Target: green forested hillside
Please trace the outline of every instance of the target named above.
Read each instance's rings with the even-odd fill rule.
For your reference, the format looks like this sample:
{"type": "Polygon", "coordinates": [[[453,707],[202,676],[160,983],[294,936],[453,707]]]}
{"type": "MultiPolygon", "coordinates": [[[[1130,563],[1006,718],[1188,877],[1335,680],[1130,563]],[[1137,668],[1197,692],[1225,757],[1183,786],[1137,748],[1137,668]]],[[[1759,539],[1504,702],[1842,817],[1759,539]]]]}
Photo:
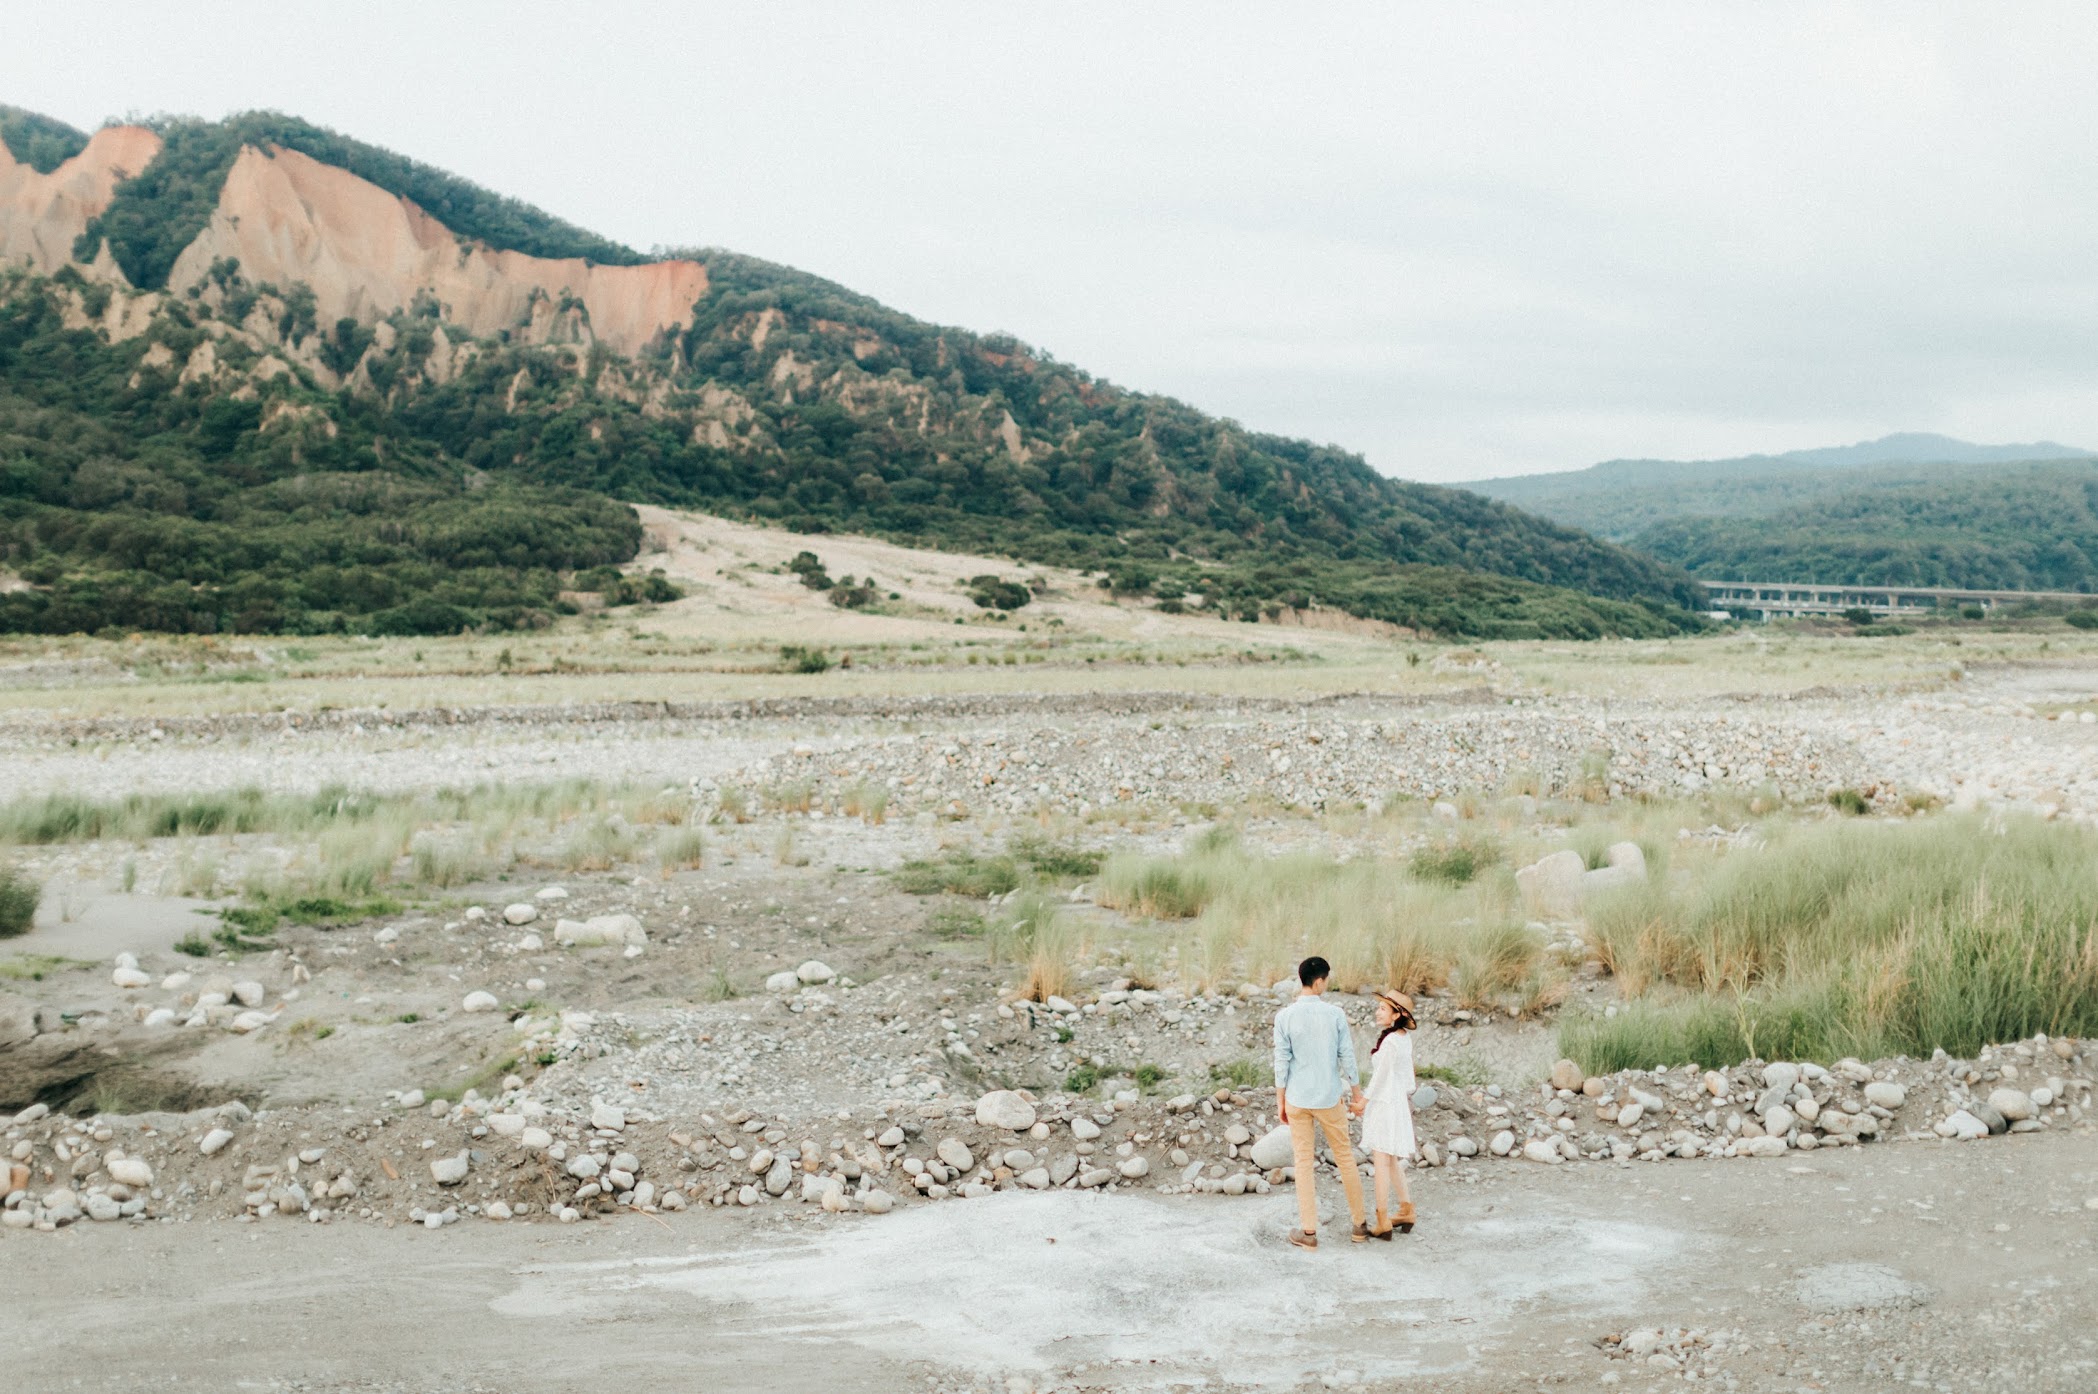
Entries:
{"type": "MultiPolygon", "coordinates": [[[[80,627],[64,596],[93,586],[105,624],[295,629],[401,623],[405,597],[430,592],[473,623],[520,623],[543,611],[559,572],[632,555],[630,515],[605,497],[688,505],[820,531],[845,530],[1109,572],[1116,585],[1176,599],[1192,591],[1239,618],[1315,603],[1456,635],[1656,634],[1692,627],[1701,592],[1682,572],[1469,492],[1390,480],[1339,448],[1252,432],[1167,398],[1126,391],[1004,338],[927,325],[816,277],[728,253],[705,251],[710,286],[687,329],[636,362],[597,348],[467,338],[429,303],[379,324],[316,324],[310,291],[251,283],[229,262],[187,298],[162,302],[150,333],[114,346],[78,323],[103,311],[109,288],[20,276],[0,288],[0,560],[39,587],[0,599],[0,621],[19,627],[80,627]],[[294,559],[322,529],[335,531],[307,580],[294,559]],[[460,542],[502,534],[513,525],[524,544],[497,555],[460,542]],[[216,361],[203,377],[182,367],[208,338],[216,361]]],[[[234,152],[247,139],[295,145],[418,201],[466,235],[540,254],[632,261],[634,254],[431,169],[288,118],[262,113],[223,123],[162,121],[167,148],[81,239],[108,239],[134,284],[154,286],[207,217],[234,152]]],[[[587,344],[585,311],[561,306],[587,344]]]]}
{"type": "Polygon", "coordinates": [[[86,146],[87,134],[65,123],[17,107],[0,105],[0,143],[4,143],[15,159],[30,166],[47,175],[86,146]]]}
{"type": "Polygon", "coordinates": [[[1954,467],[1932,478],[1882,477],[1788,507],[1778,515],[1678,519],[1637,532],[1631,545],[1713,579],[1764,579],[1808,582],[1934,586],[1986,589],[2098,591],[2098,461],[1994,467],[1954,467]]]}

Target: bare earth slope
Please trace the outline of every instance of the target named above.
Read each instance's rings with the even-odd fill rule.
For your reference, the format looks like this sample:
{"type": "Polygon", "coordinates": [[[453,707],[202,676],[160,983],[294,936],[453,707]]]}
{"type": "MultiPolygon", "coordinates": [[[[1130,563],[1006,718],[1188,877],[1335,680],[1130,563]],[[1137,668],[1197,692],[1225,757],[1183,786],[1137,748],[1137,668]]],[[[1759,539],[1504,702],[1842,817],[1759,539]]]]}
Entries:
{"type": "Polygon", "coordinates": [[[235,258],[250,281],[312,286],[324,324],[346,317],[368,323],[407,308],[425,293],[442,304],[447,319],[483,337],[522,330],[525,339],[544,341],[565,299],[581,301],[596,339],[624,353],[636,353],[661,331],[688,325],[694,303],[707,291],[707,270],[697,262],[679,259],[636,266],[595,266],[578,259],[547,259],[462,241],[424,210],[356,176],[291,150],[248,148],[235,161],[208,227],[178,257],[169,284],[177,292],[199,284],[221,258],[235,258]]]}
{"type": "Polygon", "coordinates": [[[154,132],[139,126],[111,126],[96,132],[84,150],[47,175],[18,160],[0,141],[0,265],[27,267],[42,274],[52,274],[73,261],[73,245],[90,221],[108,207],[119,180],[143,169],[158,153],[162,142],[154,132]]]}

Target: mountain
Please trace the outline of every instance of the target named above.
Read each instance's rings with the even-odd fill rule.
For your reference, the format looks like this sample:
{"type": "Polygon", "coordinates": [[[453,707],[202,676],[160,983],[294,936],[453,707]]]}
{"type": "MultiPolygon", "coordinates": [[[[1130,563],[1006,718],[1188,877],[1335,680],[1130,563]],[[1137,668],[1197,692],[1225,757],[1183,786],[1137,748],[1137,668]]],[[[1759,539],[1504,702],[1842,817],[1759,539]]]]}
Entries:
{"type": "Polygon", "coordinates": [[[1979,445],[1932,433],[1897,433],[1854,445],[1787,452],[1775,458],[1806,464],[1838,467],[1883,464],[1998,464],[2045,460],[2091,458],[2094,452],[2048,442],[2001,445],[1979,445]]]}
{"type": "Polygon", "coordinates": [[[28,112],[0,112],[0,377],[0,557],[27,583],[0,594],[0,626],[18,628],[436,629],[538,622],[585,571],[594,586],[639,543],[609,500],[651,501],[1109,571],[1116,586],[1191,593],[1240,618],[1315,603],[1450,634],[1655,634],[1689,627],[1701,592],[1682,572],[1472,493],[1387,479],[1342,449],[1256,433],[1167,398],[1120,389],[1007,338],[929,325],[810,275],[716,249],[648,257],[420,163],[276,113],[110,126],[89,135],[28,112]]]}
{"type": "Polygon", "coordinates": [[[1472,488],[1713,579],[2054,590],[2098,590],[2098,463],[2090,453],[2055,444],[1983,446],[1932,435],[1904,434],[1851,446],[1700,462],[1618,460],[1570,473],[1480,481],[1472,488]]]}
{"type": "Polygon", "coordinates": [[[2098,592],[2098,460],[2079,460],[1996,466],[1896,466],[1865,468],[1850,474],[1854,487],[1794,501],[1778,513],[1723,517],[1681,517],[1645,527],[1631,538],[1634,547],[1712,579],[1781,580],[1808,583],[1902,585],[1982,589],[2098,592]]]}

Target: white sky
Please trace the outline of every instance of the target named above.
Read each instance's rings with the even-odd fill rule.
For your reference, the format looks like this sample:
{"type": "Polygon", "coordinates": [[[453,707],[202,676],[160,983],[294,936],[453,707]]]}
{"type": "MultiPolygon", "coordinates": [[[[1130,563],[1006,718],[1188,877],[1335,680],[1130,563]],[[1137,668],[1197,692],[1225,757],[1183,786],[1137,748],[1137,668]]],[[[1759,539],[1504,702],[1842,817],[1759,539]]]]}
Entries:
{"type": "Polygon", "coordinates": [[[637,246],[716,244],[806,268],[933,321],[1009,332],[1125,386],[1171,393],[1251,426],[1343,444],[1398,476],[1445,480],[1576,467],[1613,456],[1711,457],[1848,442],[1897,430],[2098,445],[2098,6],[2070,4],[1443,5],[737,4],[76,4],[9,5],[0,53],[0,98],[90,127],[115,114],[278,108],[439,165],[637,246]]]}

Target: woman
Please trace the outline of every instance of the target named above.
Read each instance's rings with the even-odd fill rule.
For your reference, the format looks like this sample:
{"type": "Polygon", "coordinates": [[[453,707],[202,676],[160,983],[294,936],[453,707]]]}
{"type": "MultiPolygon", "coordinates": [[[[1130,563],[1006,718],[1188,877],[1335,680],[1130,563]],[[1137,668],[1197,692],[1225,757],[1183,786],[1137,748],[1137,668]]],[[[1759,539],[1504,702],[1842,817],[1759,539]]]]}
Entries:
{"type": "Polygon", "coordinates": [[[1402,1170],[1416,1148],[1410,1100],[1416,1086],[1411,1033],[1416,1025],[1413,1001],[1407,994],[1381,990],[1376,993],[1375,1020],[1381,1032],[1372,1052],[1372,1073],[1363,1110],[1363,1144],[1373,1155],[1376,1214],[1372,1237],[1390,1241],[1394,1225],[1401,1232],[1412,1232],[1416,1218],[1402,1170]],[[1397,1210],[1388,1209],[1388,1197],[1396,1194],[1397,1210]]]}

